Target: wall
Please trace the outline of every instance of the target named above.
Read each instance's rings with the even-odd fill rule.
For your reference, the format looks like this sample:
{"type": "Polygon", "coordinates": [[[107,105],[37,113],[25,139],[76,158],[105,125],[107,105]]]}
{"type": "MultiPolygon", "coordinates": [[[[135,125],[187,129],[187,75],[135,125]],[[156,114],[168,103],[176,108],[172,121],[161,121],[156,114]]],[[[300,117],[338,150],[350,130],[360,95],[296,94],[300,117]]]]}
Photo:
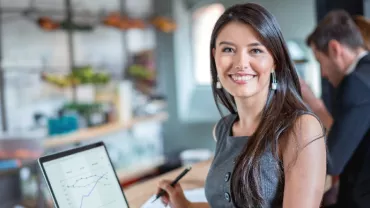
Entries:
{"type": "MultiPolygon", "coordinates": [[[[45,134],[32,131],[33,123],[32,117],[35,112],[42,112],[52,116],[56,109],[65,99],[59,96],[52,90],[40,81],[40,70],[65,72],[69,70],[69,61],[67,43],[67,35],[63,32],[44,32],[37,28],[32,20],[26,19],[18,14],[7,14],[2,16],[5,21],[2,25],[2,44],[3,56],[2,65],[5,69],[6,83],[6,107],[10,130],[7,134],[25,137],[37,137],[45,134]]],[[[150,30],[143,31],[139,30],[131,30],[127,32],[127,41],[121,42],[122,33],[114,29],[98,27],[93,33],[79,33],[75,35],[74,40],[76,44],[76,64],[93,64],[107,69],[112,72],[122,71],[126,58],[130,54],[125,54],[121,51],[126,43],[129,51],[127,52],[132,53],[155,47],[154,31],[150,30]]],[[[19,174],[8,176],[1,176],[0,181],[0,200],[2,206],[11,207],[16,200],[20,201],[19,174]]],[[[112,135],[109,140],[122,142],[116,146],[109,146],[112,160],[121,159],[123,148],[133,146],[133,142],[138,140],[132,136],[141,136],[135,134],[135,129],[128,135],[124,133],[112,135]],[[117,140],[117,137],[129,139],[129,141],[117,140]]],[[[118,0],[92,0],[78,1],[72,0],[75,8],[79,11],[89,9],[96,12],[99,8],[118,9],[118,0]]],[[[131,15],[138,16],[146,16],[153,12],[152,0],[127,0],[127,7],[131,15]]],[[[61,0],[37,0],[37,8],[65,8],[61,0]]],[[[28,6],[29,1],[13,1],[5,0],[0,2],[2,7],[15,7],[24,8],[28,6]]],[[[150,132],[153,138],[157,138],[155,133],[150,132]]]]}
{"type": "MultiPolygon", "coordinates": [[[[54,114],[56,109],[66,98],[41,81],[39,73],[43,70],[50,72],[66,73],[70,70],[68,50],[67,36],[65,31],[46,32],[37,27],[33,20],[26,18],[20,14],[3,14],[2,35],[3,49],[3,59],[2,63],[5,73],[6,90],[5,95],[9,132],[23,132],[28,133],[33,124],[33,113],[37,111],[45,113],[50,116],[54,114]]],[[[117,29],[98,26],[91,33],[81,32],[75,32],[73,39],[75,46],[74,51],[76,65],[91,64],[116,75],[122,74],[126,61],[126,57],[133,53],[147,49],[155,48],[155,38],[153,29],[141,30],[129,30],[126,35],[126,41],[122,41],[123,34],[117,29]],[[127,46],[129,54],[125,54],[123,48],[127,46]]],[[[119,0],[102,1],[98,0],[90,0],[88,1],[72,1],[76,11],[87,11],[96,12],[102,9],[113,11],[119,9],[119,0]]],[[[146,17],[153,12],[152,0],[128,0],[126,6],[130,15],[137,17],[146,17]]],[[[63,10],[64,6],[59,0],[37,1],[36,8],[51,8],[63,10]]],[[[28,4],[13,1],[3,1],[2,7],[7,8],[11,7],[26,8],[28,4]]]]}
{"type": "Polygon", "coordinates": [[[211,133],[213,123],[200,123],[184,122],[181,118],[181,111],[178,104],[189,102],[189,91],[186,92],[186,88],[191,89],[193,84],[193,80],[186,76],[191,76],[189,69],[191,66],[191,58],[190,36],[189,24],[190,17],[187,13],[186,6],[182,0],[163,0],[162,4],[154,4],[155,12],[174,18],[178,24],[179,30],[174,34],[156,33],[157,51],[157,67],[159,71],[161,87],[161,91],[167,95],[168,101],[168,111],[170,116],[168,121],[164,125],[164,151],[168,154],[175,154],[179,151],[188,148],[209,148],[213,149],[213,145],[211,133]]]}
{"type": "MultiPolygon", "coordinates": [[[[260,4],[266,8],[270,12],[275,16],[279,23],[285,39],[300,39],[304,38],[313,30],[316,23],[315,9],[314,0],[284,0],[278,1],[262,0],[258,0],[253,2],[260,4]]],[[[225,1],[225,6],[229,6],[231,2],[239,3],[243,3],[246,1],[238,0],[234,0],[232,1],[225,1]]]]}

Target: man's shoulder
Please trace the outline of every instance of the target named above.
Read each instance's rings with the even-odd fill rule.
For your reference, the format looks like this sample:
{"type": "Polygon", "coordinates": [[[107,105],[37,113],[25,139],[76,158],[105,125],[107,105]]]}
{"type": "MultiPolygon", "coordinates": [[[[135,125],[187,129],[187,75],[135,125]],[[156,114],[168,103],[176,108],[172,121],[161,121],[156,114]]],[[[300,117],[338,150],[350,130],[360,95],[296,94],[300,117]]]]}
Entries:
{"type": "Polygon", "coordinates": [[[361,81],[370,88],[370,53],[369,53],[363,57],[359,62],[356,67],[353,73],[351,73],[355,76],[350,76],[352,79],[361,81]]]}
{"type": "Polygon", "coordinates": [[[338,89],[337,89],[340,100],[342,100],[344,107],[354,106],[366,104],[370,104],[370,55],[366,55],[357,66],[355,70],[343,80],[338,89]]]}

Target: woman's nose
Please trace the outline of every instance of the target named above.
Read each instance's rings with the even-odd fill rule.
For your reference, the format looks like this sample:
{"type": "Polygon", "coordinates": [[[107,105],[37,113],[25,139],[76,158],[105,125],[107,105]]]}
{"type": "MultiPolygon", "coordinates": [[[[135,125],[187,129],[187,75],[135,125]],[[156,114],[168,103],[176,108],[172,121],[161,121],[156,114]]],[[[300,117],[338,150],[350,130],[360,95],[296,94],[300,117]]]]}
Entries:
{"type": "Polygon", "coordinates": [[[234,63],[234,65],[240,67],[241,69],[245,69],[248,68],[250,63],[249,62],[250,60],[248,54],[244,51],[237,53],[236,59],[234,63]]]}

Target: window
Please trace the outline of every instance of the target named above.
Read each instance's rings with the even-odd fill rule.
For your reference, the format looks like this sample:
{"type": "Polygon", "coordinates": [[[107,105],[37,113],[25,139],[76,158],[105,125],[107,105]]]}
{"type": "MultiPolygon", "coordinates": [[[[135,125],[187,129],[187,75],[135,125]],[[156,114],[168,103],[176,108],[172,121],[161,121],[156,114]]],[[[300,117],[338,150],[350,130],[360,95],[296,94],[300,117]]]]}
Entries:
{"type": "Polygon", "coordinates": [[[222,4],[213,4],[197,9],[193,14],[193,28],[192,28],[194,60],[195,78],[197,84],[202,85],[209,85],[211,82],[209,48],[211,37],[212,31],[215,24],[219,17],[221,16],[225,9],[222,4]]]}

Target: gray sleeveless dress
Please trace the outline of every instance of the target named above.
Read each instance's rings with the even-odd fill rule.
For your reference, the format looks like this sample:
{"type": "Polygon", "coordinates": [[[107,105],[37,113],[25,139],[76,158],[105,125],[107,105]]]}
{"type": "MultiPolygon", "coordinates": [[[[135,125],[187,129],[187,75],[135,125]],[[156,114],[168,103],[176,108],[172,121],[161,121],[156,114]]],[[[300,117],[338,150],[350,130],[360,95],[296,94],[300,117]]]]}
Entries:
{"type": "MultiPolygon", "coordinates": [[[[209,204],[212,208],[230,208],[234,207],[231,197],[230,185],[232,173],[234,166],[235,159],[240,153],[249,138],[243,136],[237,137],[232,136],[232,125],[237,118],[237,115],[233,115],[226,116],[224,122],[221,118],[216,127],[216,135],[217,141],[215,155],[206,179],[205,190],[206,197],[209,204]]],[[[284,182],[279,179],[278,171],[279,163],[274,157],[268,147],[261,159],[261,182],[262,194],[267,204],[266,208],[282,207],[283,195],[283,188],[284,182]]]]}

